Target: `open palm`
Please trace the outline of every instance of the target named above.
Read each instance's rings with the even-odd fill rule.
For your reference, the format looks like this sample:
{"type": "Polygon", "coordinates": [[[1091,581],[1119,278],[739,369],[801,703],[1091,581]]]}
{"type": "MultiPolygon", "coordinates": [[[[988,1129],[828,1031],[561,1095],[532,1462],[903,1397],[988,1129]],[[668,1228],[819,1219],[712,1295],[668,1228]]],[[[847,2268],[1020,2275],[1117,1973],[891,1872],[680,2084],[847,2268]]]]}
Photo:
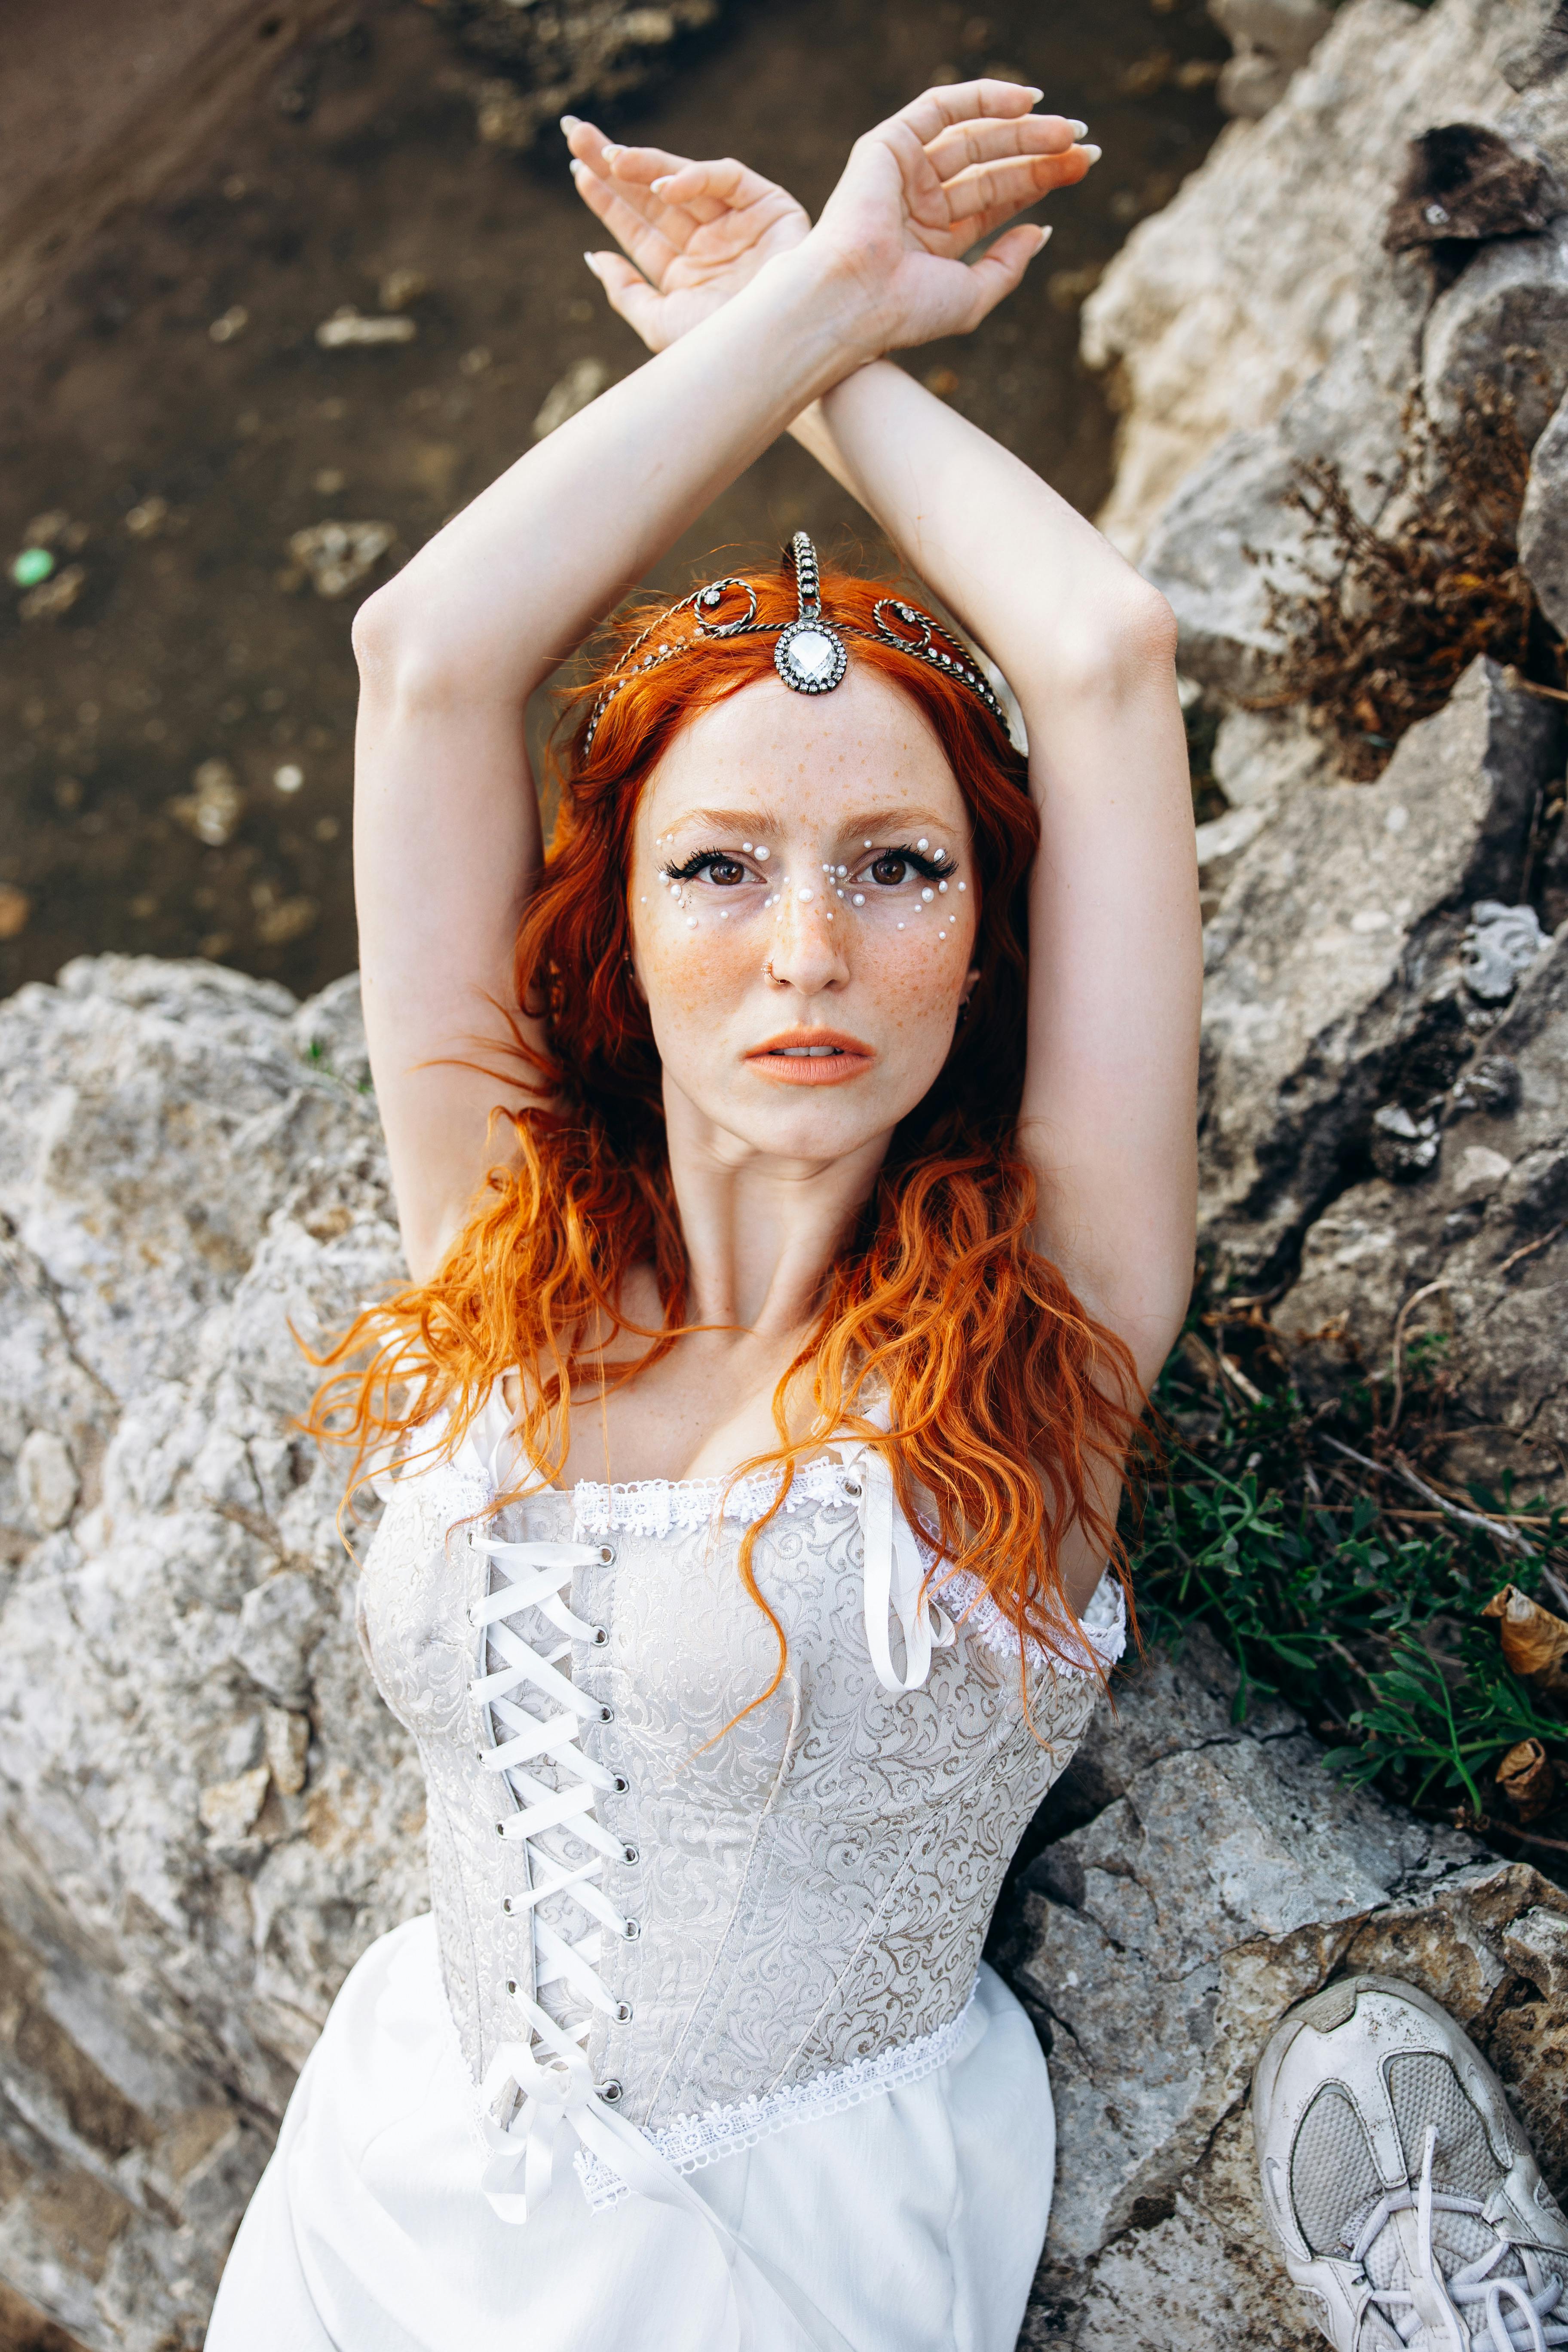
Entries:
{"type": "Polygon", "coordinates": [[[677,340],[737,293],[767,261],[800,244],[811,229],[808,216],[788,192],[731,159],[698,163],[655,148],[614,146],[590,123],[573,121],[568,131],[574,178],[581,196],[622,247],[623,254],[601,253],[588,257],[613,307],[657,353],[677,340]]]}
{"type": "Polygon", "coordinates": [[[986,80],[931,89],[858,142],[815,233],[804,210],[785,190],[732,159],[696,163],[657,149],[616,147],[585,121],[567,126],[578,192],[624,250],[589,257],[612,305],[654,352],[663,349],[737,293],[768,261],[815,234],[830,246],[874,306],[883,348],[903,347],[970,329],[1015,286],[1049,232],[1023,224],[1007,231],[972,266],[963,257],[1048,190],[1075,184],[1091,166],[1096,152],[1075,144],[1081,125],[1031,110],[1036,94],[1011,83],[986,80]]]}

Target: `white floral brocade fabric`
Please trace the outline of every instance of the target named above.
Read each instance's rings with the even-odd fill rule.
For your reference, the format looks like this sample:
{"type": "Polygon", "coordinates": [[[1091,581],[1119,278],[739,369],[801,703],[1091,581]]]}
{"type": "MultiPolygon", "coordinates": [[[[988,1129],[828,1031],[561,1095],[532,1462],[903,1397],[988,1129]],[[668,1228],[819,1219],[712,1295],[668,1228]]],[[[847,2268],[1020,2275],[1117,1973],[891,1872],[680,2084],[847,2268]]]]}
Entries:
{"type": "MultiPolygon", "coordinates": [[[[604,1887],[637,1932],[608,1940],[596,1967],[616,2010],[595,2012],[586,2047],[595,2083],[613,2084],[619,2113],[678,2153],[708,2136],[734,2145],[722,2118],[735,2109],[748,2141],[773,2117],[830,2111],[837,2075],[847,2098],[942,2050],[972,1996],[982,1945],[1005,1869],[1032,1813],[1073,1752],[1121,1637],[1120,1597],[1104,1589],[1085,1619],[1083,1672],[1029,1658],[1027,1712],[1011,1630],[948,1582],[940,1597],[960,1623],[919,1689],[890,1693],[874,1673],[865,1625],[863,1523],[852,1469],[813,1464],[754,1545],[753,1570],[788,1645],[781,1679],[777,1639],[739,1574],[739,1544],[773,1489],[703,1481],[544,1492],[503,1509],[486,1530],[515,1542],[592,1544],[604,1557],[573,1572],[569,1608],[605,1637],[573,1654],[572,1680],[602,1707],[580,1744],[623,1785],[598,1797],[596,1814],[622,1849],[604,1887]]],[[[452,1460],[395,1485],[361,1580],[361,1629],[381,1692],[419,1745],[428,1784],[432,1898],[446,1989],[465,2063],[477,2086],[508,2032],[513,1988],[531,1980],[528,1848],[497,1833],[510,1794],[483,1762],[484,1727],[469,1688],[484,1664],[469,1614],[487,1590],[487,1559],[466,1542],[467,1524],[511,1483],[495,1405],[452,1460]]],[[[552,1916],[569,1941],[590,1927],[562,1895],[552,1916]]]]}

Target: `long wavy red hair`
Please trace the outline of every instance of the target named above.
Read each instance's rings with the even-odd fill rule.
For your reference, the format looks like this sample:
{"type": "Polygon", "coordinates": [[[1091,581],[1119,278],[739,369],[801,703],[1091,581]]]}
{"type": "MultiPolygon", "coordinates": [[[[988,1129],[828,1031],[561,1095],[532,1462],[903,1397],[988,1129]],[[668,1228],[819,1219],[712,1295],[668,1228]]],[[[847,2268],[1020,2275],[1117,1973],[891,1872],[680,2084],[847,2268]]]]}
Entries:
{"type": "MultiPolygon", "coordinates": [[[[1126,1577],[1113,1515],[1096,1496],[1095,1469],[1122,1470],[1142,1404],[1129,1349],[1082,1309],[1058,1270],[1030,1245],[1037,1182],[1016,1143],[1026,1034],[1027,876],[1039,833],[1024,761],[1003,728],[965,687],[874,633],[874,605],[900,591],[826,568],[822,603],[852,652],[911,698],[943,749],[970,816],[979,909],[975,984],[959,1038],[934,1087],[902,1120],[853,1233],[824,1277],[820,1307],[773,1398],[779,1445],[741,1470],[779,1465],[781,1503],[796,1463],[840,1433],[871,1441],[888,1458],[901,1507],[935,1528],[936,1578],[966,1570],[1026,1639],[1058,1654],[1070,1634],[1059,1559],[1075,1522],[1126,1577]],[[791,1430],[787,1403],[809,1378],[813,1425],[791,1430]]],[[[503,1374],[520,1374],[519,1445],[543,1481],[557,1478],[567,1453],[564,1399],[625,1384],[672,1346],[683,1328],[688,1266],[667,1156],[659,1057],[630,965],[629,873],[633,824],[643,787],[678,730],[698,713],[773,671],[773,634],[700,638],[644,666],[678,635],[692,637],[689,611],[661,628],[644,607],[610,625],[608,659],[567,700],[566,723],[552,756],[561,799],[543,871],[516,935],[515,994],[542,1032],[537,1051],[513,1023],[511,1087],[529,1099],[496,1111],[515,1149],[490,1171],[437,1274],[363,1314],[329,1353],[309,1425],[320,1437],[354,1444],[356,1478],[372,1452],[420,1450],[438,1412],[443,1450],[456,1445],[503,1374]],[[638,1264],[653,1268],[665,1321],[649,1330],[622,1313],[623,1278],[638,1264]],[[635,1363],[603,1365],[623,1334],[643,1343],[635,1363]],[[617,687],[592,731],[589,713],[607,683],[617,687]]],[[[774,630],[795,614],[794,579],[783,572],[747,575],[762,621],[774,630]]],[[[741,1545],[741,1575],[778,1633],[783,1675],[785,1637],[752,1570],[753,1528],[741,1545]]]]}

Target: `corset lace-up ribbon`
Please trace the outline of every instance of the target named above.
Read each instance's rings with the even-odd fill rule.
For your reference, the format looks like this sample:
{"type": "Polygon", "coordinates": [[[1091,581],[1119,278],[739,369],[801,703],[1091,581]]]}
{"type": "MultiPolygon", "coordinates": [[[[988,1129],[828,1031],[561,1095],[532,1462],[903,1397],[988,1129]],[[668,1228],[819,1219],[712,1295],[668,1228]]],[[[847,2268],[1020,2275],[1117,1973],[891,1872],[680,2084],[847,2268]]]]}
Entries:
{"type": "Polygon", "coordinates": [[[576,1543],[499,1541],[470,1529],[468,1541],[489,1560],[494,1588],[473,1605],[469,1621],[500,1664],[473,1677],[470,1695],[487,1716],[493,1744],[480,1752],[486,1769],[504,1777],[520,1808],[496,1823],[500,1836],[526,1849],[530,1884],[526,1894],[510,1900],[527,1918],[532,1947],[532,1984],[510,1983],[520,2032],[497,2046],[480,2088],[487,2150],[480,2187],[500,2219],[520,2224],[552,2192],[558,2158],[574,2143],[627,2187],[700,2222],[725,2263],[728,2294],[725,2352],[741,2352],[748,2304],[780,2301],[827,2352],[851,2352],[821,2313],[805,2310],[789,2282],[773,2276],[645,2136],[614,2110],[618,2085],[595,2085],[585,2047],[595,2011],[616,2019],[627,2015],[597,1973],[605,1933],[633,1939],[639,1928],[616,1907],[598,1883],[606,1861],[623,1858],[623,1847],[595,1817],[596,1797],[626,1782],[581,1750],[580,1733],[609,1712],[559,1670],[575,1644],[603,1646],[604,1632],[574,1614],[566,1598],[574,1571],[604,1563],[604,1547],[576,1543]],[[573,1941],[542,1916],[542,1906],[563,1896],[596,1923],[573,1941]],[[580,2019],[563,2023],[538,1997],[552,1987],[569,1989],[584,2006],[580,2019]],[[563,1637],[548,1648],[534,1647],[511,1621],[532,1610],[563,1637]],[[553,1769],[553,1787],[529,1768],[546,1759],[553,1769]],[[546,1712],[537,1714],[521,1702],[525,1692],[544,1701],[546,1712]],[[584,1860],[562,1852],[568,1839],[588,1851],[584,1860]],[[495,2116],[510,2098],[516,2110],[504,2125],[495,2116]]]}

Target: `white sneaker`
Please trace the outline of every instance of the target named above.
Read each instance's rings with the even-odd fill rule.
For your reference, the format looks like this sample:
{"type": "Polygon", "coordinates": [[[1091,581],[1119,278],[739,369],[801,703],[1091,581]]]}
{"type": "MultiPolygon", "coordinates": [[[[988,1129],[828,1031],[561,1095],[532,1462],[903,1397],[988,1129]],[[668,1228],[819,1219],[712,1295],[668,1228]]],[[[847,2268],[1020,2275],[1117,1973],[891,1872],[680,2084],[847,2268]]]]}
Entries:
{"type": "Polygon", "coordinates": [[[1547,2352],[1568,2344],[1568,2224],[1543,2181],[1495,2075],[1466,2036],[1436,2003],[1412,1987],[1363,1976],[1336,1984],[1290,2011],[1272,2037],[1253,2077],[1252,2113],[1266,2214],[1293,2280],[1315,2304],[1314,2315],[1337,2352],[1547,2352]]]}

